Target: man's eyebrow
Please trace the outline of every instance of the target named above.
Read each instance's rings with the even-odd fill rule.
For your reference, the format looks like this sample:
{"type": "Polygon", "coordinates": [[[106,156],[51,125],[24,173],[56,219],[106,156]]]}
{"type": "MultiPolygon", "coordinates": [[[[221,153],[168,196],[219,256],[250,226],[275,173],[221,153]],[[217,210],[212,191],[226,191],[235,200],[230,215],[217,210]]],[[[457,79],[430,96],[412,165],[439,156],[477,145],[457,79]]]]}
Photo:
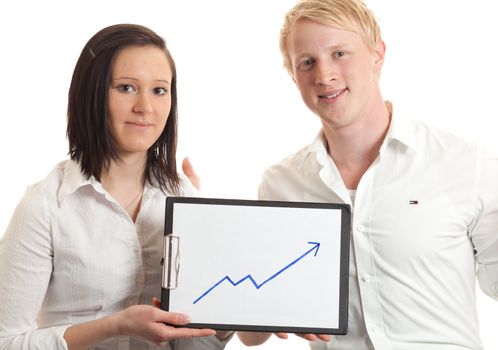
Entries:
{"type": "MultiPolygon", "coordinates": [[[[348,44],[345,42],[339,42],[341,43],[334,44],[327,47],[326,47],[324,51],[333,51],[339,49],[343,49],[348,47],[348,44]]],[[[295,57],[300,58],[308,56],[314,56],[307,51],[303,51],[303,52],[298,54],[298,55],[295,57]]]]}

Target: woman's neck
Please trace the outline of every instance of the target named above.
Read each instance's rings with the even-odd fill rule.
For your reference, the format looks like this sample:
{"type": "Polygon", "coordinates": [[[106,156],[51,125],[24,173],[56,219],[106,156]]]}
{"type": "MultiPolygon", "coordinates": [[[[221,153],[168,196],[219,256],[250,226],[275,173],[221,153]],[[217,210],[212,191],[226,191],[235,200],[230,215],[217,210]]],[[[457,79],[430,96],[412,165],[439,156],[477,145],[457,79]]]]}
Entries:
{"type": "Polygon", "coordinates": [[[121,206],[129,215],[132,220],[135,221],[139,212],[144,185],[144,173],[146,162],[146,155],[137,156],[137,155],[123,157],[118,160],[111,161],[108,169],[104,170],[101,176],[101,183],[104,188],[121,206]]]}

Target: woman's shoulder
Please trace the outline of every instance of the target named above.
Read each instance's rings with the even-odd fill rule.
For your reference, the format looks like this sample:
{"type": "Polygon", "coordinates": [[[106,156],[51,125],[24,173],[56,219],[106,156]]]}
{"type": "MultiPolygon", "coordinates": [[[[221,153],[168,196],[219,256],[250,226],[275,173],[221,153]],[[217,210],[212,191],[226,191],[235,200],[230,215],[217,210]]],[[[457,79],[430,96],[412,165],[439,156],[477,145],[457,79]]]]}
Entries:
{"type": "Polygon", "coordinates": [[[75,167],[79,167],[74,161],[70,160],[64,160],[55,165],[52,169],[46,176],[44,179],[28,186],[27,191],[36,194],[56,194],[60,188],[63,183],[68,172],[73,172],[75,167]]]}
{"type": "Polygon", "coordinates": [[[74,187],[79,187],[84,179],[78,164],[72,160],[64,160],[55,165],[45,178],[38,182],[30,185],[26,189],[22,201],[27,202],[39,202],[40,200],[47,201],[49,203],[58,204],[62,196],[63,197],[66,192],[72,192],[74,187]]]}
{"type": "Polygon", "coordinates": [[[49,227],[51,208],[56,202],[57,198],[57,194],[61,185],[64,174],[64,170],[67,164],[67,160],[57,164],[48,174],[44,179],[28,186],[27,187],[22,197],[16,206],[10,223],[17,223],[12,227],[16,227],[21,224],[25,224],[38,227],[49,227]]]}

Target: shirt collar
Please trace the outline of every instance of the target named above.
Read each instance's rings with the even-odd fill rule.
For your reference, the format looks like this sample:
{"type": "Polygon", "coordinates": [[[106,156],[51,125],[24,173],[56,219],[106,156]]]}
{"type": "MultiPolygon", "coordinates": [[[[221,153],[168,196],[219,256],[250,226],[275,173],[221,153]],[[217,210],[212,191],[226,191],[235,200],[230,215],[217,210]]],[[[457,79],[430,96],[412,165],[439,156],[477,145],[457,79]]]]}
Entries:
{"type": "Polygon", "coordinates": [[[386,102],[388,107],[391,111],[391,119],[389,128],[382,146],[381,150],[388,146],[393,140],[408,147],[416,152],[417,150],[415,136],[415,129],[413,125],[411,120],[407,120],[399,116],[400,114],[397,109],[395,110],[390,102],[386,102]]]}
{"type": "Polygon", "coordinates": [[[327,148],[327,143],[324,135],[323,130],[320,130],[314,141],[307,147],[306,152],[307,153],[303,162],[310,154],[314,153],[319,164],[323,167],[326,162],[328,157],[329,157],[327,148]]]}
{"type": "Polygon", "coordinates": [[[69,160],[64,162],[62,166],[63,177],[61,186],[60,187],[57,196],[59,206],[61,206],[66,197],[71,194],[75,192],[80,188],[87,185],[93,185],[96,190],[103,193],[103,189],[100,183],[96,181],[94,177],[86,178],[82,172],[78,163],[73,160],[69,160]]]}
{"type": "MultiPolygon", "coordinates": [[[[85,186],[92,186],[94,190],[103,195],[109,200],[111,200],[108,193],[103,187],[101,183],[92,176],[90,178],[86,178],[82,172],[79,164],[73,160],[68,160],[62,164],[63,178],[61,186],[57,195],[58,205],[61,206],[66,197],[77,191],[79,189],[85,186]]],[[[145,199],[152,197],[161,191],[157,185],[149,185],[147,182],[144,187],[143,195],[145,199]]]]}
{"type": "MultiPolygon", "coordinates": [[[[407,120],[399,116],[399,112],[394,110],[391,103],[388,100],[386,103],[391,111],[391,121],[382,146],[381,147],[381,152],[394,141],[416,151],[417,151],[415,135],[415,129],[410,120],[407,120]]],[[[306,153],[301,164],[302,166],[311,153],[315,153],[317,162],[323,167],[327,161],[328,155],[326,139],[321,129],[314,141],[305,150],[306,153]]]]}

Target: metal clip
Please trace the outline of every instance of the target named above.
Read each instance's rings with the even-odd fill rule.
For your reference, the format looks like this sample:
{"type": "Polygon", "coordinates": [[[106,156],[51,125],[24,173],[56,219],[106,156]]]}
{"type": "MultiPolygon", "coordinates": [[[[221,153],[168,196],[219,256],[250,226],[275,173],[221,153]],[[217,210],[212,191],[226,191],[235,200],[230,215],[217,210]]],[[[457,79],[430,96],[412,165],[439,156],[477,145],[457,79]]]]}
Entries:
{"type": "Polygon", "coordinates": [[[162,282],[162,288],[171,290],[178,288],[178,280],[180,268],[180,240],[179,236],[173,236],[172,234],[164,235],[163,244],[163,257],[162,261],[163,265],[162,282]]]}

